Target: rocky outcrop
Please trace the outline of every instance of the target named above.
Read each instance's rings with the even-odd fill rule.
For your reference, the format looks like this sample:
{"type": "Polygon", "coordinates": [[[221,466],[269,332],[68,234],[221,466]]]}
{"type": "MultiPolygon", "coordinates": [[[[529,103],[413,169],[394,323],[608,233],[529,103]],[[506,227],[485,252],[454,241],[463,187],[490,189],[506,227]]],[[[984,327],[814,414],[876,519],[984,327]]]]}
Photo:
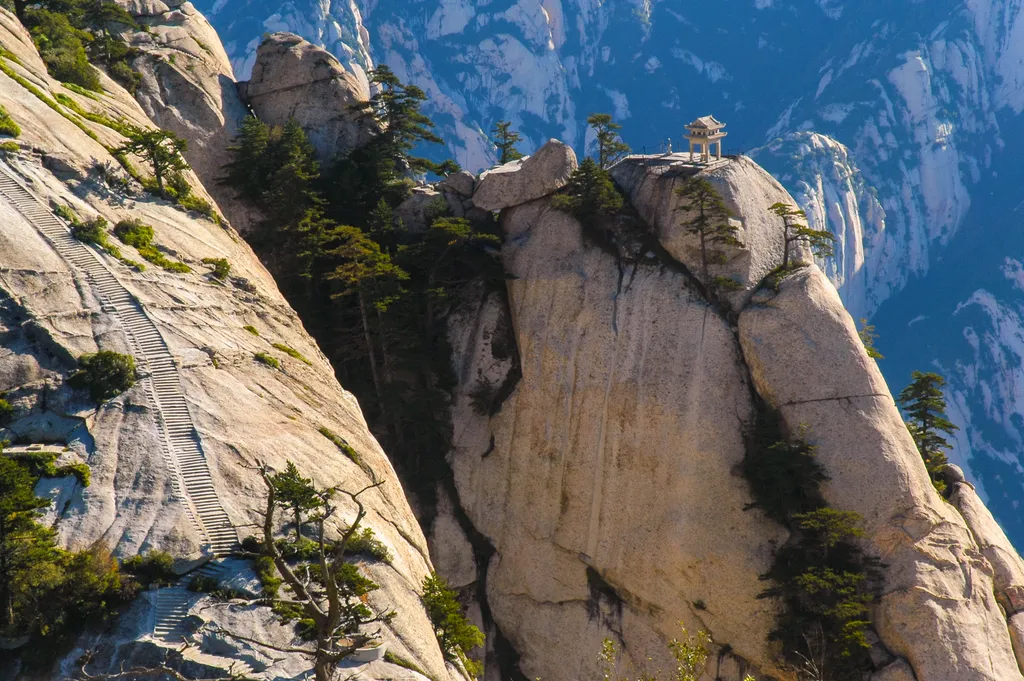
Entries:
{"type": "Polygon", "coordinates": [[[818,456],[831,478],[823,490],[832,506],[861,513],[869,550],[886,564],[883,594],[872,621],[890,651],[909,660],[919,681],[937,681],[949,678],[996,681],[1022,678],[1013,654],[1006,618],[997,601],[991,563],[981,551],[964,519],[937,495],[876,363],[867,356],[854,324],[829,280],[814,266],[786,278],[777,295],[760,295],[739,315],[739,336],[756,390],[773,407],[778,409],[789,429],[807,426],[810,440],[819,447],[818,456]]]}
{"type": "Polygon", "coordinates": [[[953,486],[950,501],[957,509],[966,522],[982,553],[992,567],[996,598],[1003,611],[1008,615],[1010,626],[1010,635],[1019,666],[1024,667],[1024,563],[989,510],[978,496],[972,484],[964,480],[962,472],[954,466],[948,466],[957,472],[956,479],[951,481],[953,486]]]}
{"type": "MultiPolygon", "coordinates": [[[[220,507],[243,537],[258,518],[264,486],[253,466],[262,460],[280,470],[291,460],[321,485],[358,489],[377,479],[384,485],[364,496],[369,505],[368,525],[394,556],[393,562],[366,561],[365,570],[382,588],[368,599],[374,609],[395,608],[399,616],[381,632],[390,649],[441,681],[451,678],[416,591],[432,567],[424,538],[387,457],[368,430],[355,397],[339,385],[331,367],[276,288],[275,283],[236,232],[105,178],[121,173],[107,149],[124,141],[114,129],[77,117],[71,109],[52,105],[0,72],[0,101],[22,129],[17,152],[6,152],[0,160],[0,172],[39,199],[38,213],[49,203],[71,206],[83,219],[101,216],[111,223],[131,217],[153,226],[159,251],[190,266],[189,273],[167,272],[154,265],[142,273],[101,252],[82,260],[67,260],[54,237],[12,204],[9,193],[0,195],[0,330],[0,387],[15,410],[0,439],[59,444],[64,458],[89,464],[92,482],[86,489],[65,482],[38,490],[59,499],[51,519],[64,546],[82,549],[98,542],[123,558],[152,548],[171,551],[184,569],[209,558],[208,538],[191,514],[201,501],[181,493],[182,461],[166,451],[165,425],[171,418],[154,400],[157,368],[145,365],[136,387],[97,408],[65,384],[79,354],[105,349],[137,354],[159,341],[166,344],[170,360],[161,370],[174,376],[220,507]],[[141,342],[124,319],[135,309],[157,334],[141,342]],[[320,432],[322,427],[345,439],[362,458],[359,466],[320,432]],[[224,282],[213,279],[207,258],[225,258],[232,267],[224,282]],[[103,303],[114,289],[126,292],[118,307],[103,303]],[[279,369],[255,361],[256,352],[276,357],[279,369]],[[304,361],[280,350],[292,348],[304,361]],[[92,272],[105,273],[100,284],[92,272]]],[[[260,678],[297,677],[311,667],[305,656],[272,651],[215,633],[212,624],[277,645],[302,645],[293,628],[276,623],[266,607],[194,596],[185,601],[187,636],[202,656],[195,667],[208,676],[221,676],[234,660],[247,661],[260,678]]],[[[83,646],[97,649],[95,673],[116,672],[123,664],[158,660],[179,643],[154,638],[154,612],[167,590],[147,592],[108,633],[82,639],[64,660],[54,659],[53,679],[68,676],[83,646]]],[[[151,127],[153,123],[135,100],[109,78],[95,99],[75,93],[49,77],[15,16],[0,8],[0,45],[18,59],[4,58],[7,66],[51,100],[61,93],[85,110],[151,127]]],[[[420,678],[392,664],[383,662],[351,669],[365,678],[420,678]]],[[[225,577],[242,584],[253,580],[245,567],[228,565],[225,577]]],[[[124,256],[143,260],[134,249],[120,244],[124,256]]],[[[341,507],[339,520],[351,520],[354,508],[341,507]]],[[[203,185],[190,175],[200,193],[203,185]]]]}
{"type": "MultiPolygon", "coordinates": [[[[711,264],[710,277],[727,277],[739,284],[739,292],[729,297],[740,306],[769,272],[781,262],[783,246],[780,220],[765,209],[778,202],[797,205],[777,181],[749,158],[741,156],[727,162],[707,167],[681,162],[679,156],[662,159],[632,157],[616,165],[610,172],[647,224],[651,225],[660,242],[671,255],[699,278],[703,277],[698,235],[688,232],[683,225],[694,218],[694,213],[681,208],[687,202],[675,193],[691,178],[700,177],[708,180],[725,201],[742,247],[725,250],[726,262],[711,264]]],[[[792,257],[797,260],[810,261],[810,253],[800,244],[794,244],[797,248],[792,257]]]]}
{"type": "MultiPolygon", "coordinates": [[[[580,677],[594,676],[602,638],[614,631],[636,663],[652,655],[664,669],[665,641],[676,633],[680,619],[692,630],[704,626],[746,659],[767,660],[766,636],[775,618],[772,605],[755,597],[762,587],[757,578],[770,564],[772,542],[784,540],[784,530],[743,509],[748,500],[745,482],[731,472],[743,457],[742,423],[750,417],[749,387],[741,370],[739,350],[727,324],[694,291],[687,278],[651,259],[623,276],[615,260],[586,241],[585,225],[537,200],[502,215],[514,339],[503,338],[496,312],[483,316],[483,323],[459,327],[453,342],[456,356],[464,359],[454,417],[457,434],[450,460],[464,511],[497,549],[487,573],[488,601],[497,622],[523,657],[521,668],[526,677],[556,678],[558,669],[580,670],[580,677]],[[522,357],[522,377],[498,413],[489,419],[474,414],[471,394],[506,377],[493,374],[499,342],[515,342],[522,357]],[[703,509],[716,508],[716,523],[706,523],[703,509]]],[[[484,304],[484,311],[501,302],[498,296],[484,304]]]]}
{"type": "Polygon", "coordinates": [[[202,14],[190,2],[153,0],[149,2],[122,2],[145,29],[127,35],[130,45],[140,54],[131,62],[142,76],[134,95],[145,113],[159,127],[170,130],[189,141],[186,159],[233,226],[245,233],[259,219],[255,208],[235,198],[234,190],[218,182],[225,175],[223,167],[230,159],[228,148],[237,134],[240,123],[250,113],[238,94],[231,65],[217,33],[202,14]]]}
{"type": "Polygon", "coordinates": [[[547,196],[564,186],[569,176],[577,167],[576,155],[571,147],[557,140],[550,140],[531,156],[508,163],[483,173],[480,177],[472,196],[474,205],[484,211],[496,211],[547,196]]]}
{"type": "MultiPolygon", "coordinates": [[[[739,158],[706,169],[627,161],[612,171],[665,250],[625,249],[594,225],[584,225],[538,198],[502,210],[503,257],[509,277],[507,301],[499,293],[481,295],[450,327],[459,383],[452,413],[455,438],[449,458],[462,510],[495,550],[488,563],[477,568],[495,624],[521,656],[520,669],[526,677],[559,677],[559,670],[593,674],[601,638],[616,638],[636,665],[651,656],[654,669],[679,620],[691,629],[706,626],[725,651],[721,678],[742,678],[742,672],[783,677],[777,652],[765,644],[775,618],[771,602],[757,599],[759,581],[775,550],[788,538],[783,529],[748,509],[749,491],[737,468],[744,454],[743,434],[758,409],[778,409],[788,429],[804,427],[830,477],[823,492],[834,507],[862,514],[866,546],[885,566],[882,598],[871,616],[879,641],[873,652],[876,679],[885,681],[989,681],[1022,679],[1014,654],[1020,623],[1010,604],[1020,559],[959,489],[953,501],[965,509],[963,515],[936,494],[875,361],[869,358],[830,281],[812,264],[797,270],[775,289],[761,282],[780,263],[781,228],[766,211],[773,202],[794,203],[784,190],[749,159],[739,158]],[[744,248],[730,255],[722,270],[744,287],[723,309],[705,299],[691,239],[680,227],[674,190],[687,175],[698,171],[713,181],[738,219],[744,248]]],[[[438,539],[451,536],[456,525],[442,516],[431,550],[463,575],[469,563],[464,542],[438,539]],[[461,556],[443,555],[461,543],[461,556]]],[[[558,184],[557,176],[535,177],[533,182],[558,184]]]]}
{"type": "Polygon", "coordinates": [[[363,71],[349,71],[329,52],[291,33],[275,33],[265,37],[259,48],[250,81],[239,83],[239,92],[260,119],[273,125],[282,125],[293,118],[303,127],[321,160],[331,160],[366,141],[370,132],[365,123],[358,120],[359,114],[348,109],[355,103],[369,100],[370,95],[368,79],[363,71]]]}

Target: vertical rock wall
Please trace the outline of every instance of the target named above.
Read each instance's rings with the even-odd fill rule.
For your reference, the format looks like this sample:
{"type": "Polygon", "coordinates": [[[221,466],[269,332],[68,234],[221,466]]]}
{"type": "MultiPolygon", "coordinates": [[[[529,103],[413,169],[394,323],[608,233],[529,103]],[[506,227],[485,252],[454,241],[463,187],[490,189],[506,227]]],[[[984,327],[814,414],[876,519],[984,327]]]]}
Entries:
{"type": "MultiPolygon", "coordinates": [[[[758,285],[778,261],[782,227],[765,217],[770,203],[793,200],[755,164],[743,158],[706,171],[735,213],[745,248],[722,266],[745,290],[721,313],[703,299],[695,277],[696,240],[679,228],[673,189],[694,170],[628,162],[613,173],[666,250],[626,249],[551,207],[544,197],[502,210],[509,317],[520,359],[521,379],[491,348],[502,337],[500,299],[494,297],[454,322],[451,333],[460,383],[453,411],[455,438],[450,460],[463,511],[496,548],[486,571],[488,605],[496,622],[521,656],[520,668],[527,677],[592,676],[602,637],[616,638],[640,665],[649,654],[655,667],[666,668],[659,655],[681,620],[691,629],[704,626],[730,651],[711,672],[729,680],[750,669],[759,677],[787,678],[765,636],[774,623],[773,604],[756,598],[774,548],[787,539],[784,530],[744,507],[751,499],[737,467],[743,456],[742,436],[759,400],[778,410],[790,431],[805,425],[830,478],[823,491],[833,506],[863,515],[867,549],[886,564],[883,594],[871,617],[879,635],[874,679],[889,681],[1010,681],[1022,679],[1014,654],[1021,624],[1016,610],[1022,563],[968,486],[958,485],[951,505],[937,495],[882,378],[831,284],[812,264],[787,277],[776,292],[758,285]],[[471,405],[482,386],[508,383],[514,387],[490,414],[471,405]]],[[[444,555],[448,544],[434,541],[434,554],[444,555]]],[[[441,564],[466,565],[446,556],[441,564]]]]}

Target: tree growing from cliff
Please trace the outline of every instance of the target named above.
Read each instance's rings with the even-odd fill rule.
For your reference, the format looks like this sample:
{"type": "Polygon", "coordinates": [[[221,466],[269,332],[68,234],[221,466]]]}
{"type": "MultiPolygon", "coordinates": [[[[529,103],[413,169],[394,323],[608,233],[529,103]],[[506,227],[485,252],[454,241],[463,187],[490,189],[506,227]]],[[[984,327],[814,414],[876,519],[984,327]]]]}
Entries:
{"type": "Polygon", "coordinates": [[[730,223],[729,219],[732,215],[722,198],[707,179],[702,177],[693,177],[675,192],[684,201],[678,209],[694,215],[691,219],[681,224],[684,228],[699,239],[703,279],[706,284],[711,284],[709,264],[719,264],[725,261],[725,247],[741,247],[742,243],[737,237],[738,228],[730,223]]]}
{"type": "Polygon", "coordinates": [[[878,560],[864,554],[857,543],[862,535],[859,514],[828,507],[820,486],[829,479],[817,456],[817,447],[808,441],[808,430],[805,426],[787,435],[777,413],[761,413],[749,431],[742,471],[749,484],[754,501],[749,507],[758,508],[788,529],[792,538],[776,551],[770,571],[762,577],[772,584],[760,596],[778,600],[780,613],[770,637],[781,644],[785,661],[803,679],[814,679],[807,671],[813,668],[826,671],[829,681],[859,681],[871,664],[866,637],[869,604],[878,597],[878,560]]]}
{"type": "Polygon", "coordinates": [[[492,131],[492,141],[498,151],[498,163],[502,165],[522,158],[524,156],[516,149],[516,144],[521,141],[521,137],[518,132],[511,130],[511,121],[500,120],[495,125],[492,131]]]}
{"type": "Polygon", "coordinates": [[[433,573],[423,581],[421,598],[442,651],[447,659],[462,664],[471,677],[476,678],[483,673],[482,665],[466,655],[471,650],[484,645],[485,639],[484,634],[466,618],[456,593],[442,576],[433,573]]]}
{"type": "MultiPolygon", "coordinates": [[[[83,625],[101,620],[134,597],[138,590],[138,584],[122,577],[116,560],[101,545],[75,553],[56,546],[56,531],[39,523],[40,511],[50,505],[50,500],[36,496],[34,490],[39,478],[78,474],[81,484],[88,485],[88,469],[84,467],[55,467],[53,454],[41,452],[12,456],[4,453],[0,445],[0,636],[14,641],[27,636],[27,647],[51,652],[55,641],[78,630],[83,625]]],[[[13,658],[18,652],[4,651],[13,658]]]]}
{"type": "Polygon", "coordinates": [[[612,115],[604,113],[596,113],[590,115],[587,120],[588,125],[594,129],[598,148],[598,167],[605,170],[630,151],[630,147],[622,141],[619,132],[621,126],[613,122],[612,115]]]}
{"type": "Polygon", "coordinates": [[[588,157],[583,160],[580,165],[572,174],[562,192],[552,197],[551,207],[571,213],[582,222],[588,222],[600,216],[611,216],[623,208],[623,201],[608,172],[602,168],[592,159],[588,157]]]}
{"type": "Polygon", "coordinates": [[[362,330],[375,391],[382,411],[386,411],[383,382],[381,378],[372,331],[370,312],[371,308],[383,312],[399,291],[401,283],[409,279],[408,273],[394,263],[389,255],[381,250],[380,245],[356,227],[343,226],[336,230],[341,242],[332,252],[339,264],[328,278],[341,283],[342,289],[332,297],[338,299],[353,295],[357,299],[362,330]]]}
{"type": "Polygon", "coordinates": [[[356,650],[377,640],[379,632],[368,627],[389,622],[395,614],[390,611],[373,612],[366,604],[367,595],[380,587],[346,559],[359,536],[367,512],[361,496],[382,485],[383,480],[353,492],[337,488],[315,489],[320,510],[308,520],[315,528],[315,546],[308,559],[294,564],[288,560],[275,541],[276,513],[281,503],[274,479],[275,473],[265,464],[258,469],[264,482],[267,495],[263,514],[261,550],[270,559],[290,593],[276,602],[274,610],[286,620],[298,619],[301,636],[312,642],[313,647],[281,647],[226,631],[228,635],[273,649],[305,655],[312,659],[316,681],[331,681],[337,664],[356,650]],[[340,495],[355,507],[355,516],[336,540],[329,537],[329,526],[341,512],[337,499],[340,495]]]}
{"type": "Polygon", "coordinates": [[[898,400],[901,407],[907,416],[907,425],[937,491],[941,494],[945,494],[946,486],[941,477],[941,469],[947,462],[946,452],[952,448],[945,436],[952,436],[959,428],[948,419],[946,412],[947,406],[942,389],[945,385],[945,379],[937,373],[913,371],[911,383],[900,392],[898,400]]]}
{"type": "Polygon", "coordinates": [[[131,154],[137,155],[150,164],[153,170],[157,190],[161,196],[167,196],[166,181],[174,174],[183,172],[189,167],[182,155],[188,149],[187,141],[171,132],[163,129],[146,129],[129,124],[127,128],[127,141],[112,152],[114,155],[131,154]]]}
{"type": "Polygon", "coordinates": [[[271,475],[271,479],[277,499],[281,505],[290,510],[293,514],[296,543],[300,543],[302,539],[303,516],[309,512],[319,509],[323,506],[323,501],[310,478],[303,477],[294,463],[289,461],[285,471],[271,475]]]}
{"type": "Polygon", "coordinates": [[[434,123],[420,109],[427,96],[418,86],[403,84],[387,65],[380,65],[369,72],[370,82],[378,87],[376,93],[367,101],[353,104],[351,108],[358,113],[365,123],[380,130],[372,142],[382,154],[417,172],[433,171],[433,164],[428,160],[410,154],[416,145],[423,142],[442,143],[442,139],[433,132],[434,123]]]}
{"type": "Polygon", "coordinates": [[[784,229],[784,247],[782,264],[780,269],[784,271],[789,268],[791,251],[793,243],[806,243],[816,257],[825,258],[832,256],[834,252],[833,248],[834,236],[827,231],[810,228],[806,223],[806,216],[805,212],[785,203],[775,203],[768,210],[783,220],[784,229]]]}
{"type": "Polygon", "coordinates": [[[862,342],[869,357],[873,359],[884,359],[884,355],[879,352],[875,345],[878,335],[875,330],[875,326],[869,324],[866,318],[861,318],[858,334],[862,342]]]}

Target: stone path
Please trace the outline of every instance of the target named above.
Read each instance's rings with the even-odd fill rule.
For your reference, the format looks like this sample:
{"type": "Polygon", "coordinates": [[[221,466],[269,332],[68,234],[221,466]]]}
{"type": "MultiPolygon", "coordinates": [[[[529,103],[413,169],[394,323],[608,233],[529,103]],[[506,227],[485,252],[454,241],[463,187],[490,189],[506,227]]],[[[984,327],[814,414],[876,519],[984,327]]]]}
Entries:
{"type": "MultiPolygon", "coordinates": [[[[160,447],[172,474],[172,486],[175,494],[183,503],[196,531],[217,558],[230,554],[238,544],[237,533],[218,498],[203,451],[182,390],[178,368],[159,330],[141,305],[103,262],[93,248],[73,238],[67,225],[56,217],[49,208],[20,183],[4,165],[0,163],[0,196],[16,209],[46,238],[61,257],[81,272],[102,303],[104,311],[113,314],[121,323],[140,369],[150,374],[143,382],[146,395],[154,406],[161,436],[160,447]]],[[[171,640],[178,634],[193,599],[183,586],[160,590],[157,599],[157,616],[154,631],[156,637],[171,640]]],[[[216,570],[217,564],[207,565],[203,570],[216,570]]]]}

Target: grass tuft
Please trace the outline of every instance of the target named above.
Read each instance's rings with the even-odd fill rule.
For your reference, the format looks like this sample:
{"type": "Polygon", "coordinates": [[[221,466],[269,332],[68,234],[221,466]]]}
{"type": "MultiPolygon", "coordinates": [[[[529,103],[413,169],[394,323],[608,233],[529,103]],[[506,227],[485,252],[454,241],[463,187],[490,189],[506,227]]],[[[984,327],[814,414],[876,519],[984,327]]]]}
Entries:
{"type": "Polygon", "coordinates": [[[254,358],[258,361],[269,367],[276,369],[280,369],[280,361],[268,354],[260,352],[262,353],[255,353],[254,358]]]}
{"type": "Polygon", "coordinates": [[[273,343],[271,346],[308,365],[312,366],[312,363],[299,352],[287,345],[280,343],[273,343]]]}

